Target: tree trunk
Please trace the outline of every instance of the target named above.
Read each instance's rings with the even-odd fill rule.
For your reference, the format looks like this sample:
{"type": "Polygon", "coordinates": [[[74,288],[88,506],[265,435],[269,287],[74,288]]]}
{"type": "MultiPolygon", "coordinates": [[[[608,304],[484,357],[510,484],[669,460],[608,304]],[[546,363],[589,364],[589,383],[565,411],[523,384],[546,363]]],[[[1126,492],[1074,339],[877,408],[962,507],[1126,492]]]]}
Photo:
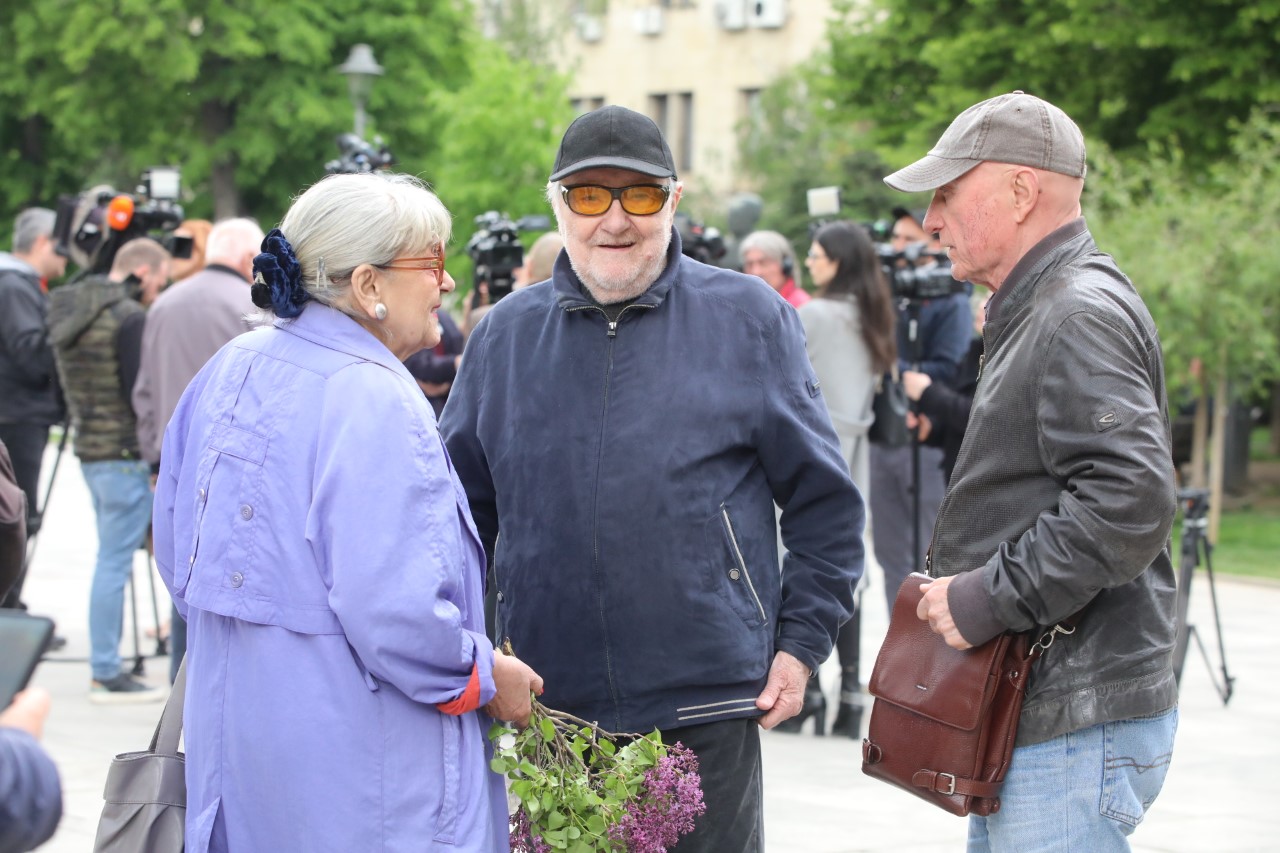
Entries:
{"type": "Polygon", "coordinates": [[[1211,399],[1207,381],[1201,378],[1193,425],[1193,440],[1190,465],[1191,469],[1190,488],[1206,489],[1207,461],[1210,403],[1211,399]]]}
{"type": "Polygon", "coordinates": [[[1280,455],[1280,381],[1271,384],[1271,393],[1270,434],[1269,451],[1272,455],[1280,455]]]}
{"type": "Polygon", "coordinates": [[[1220,371],[1215,385],[1212,439],[1209,463],[1209,512],[1207,536],[1210,543],[1217,545],[1222,508],[1224,474],[1225,470],[1225,443],[1229,404],[1227,375],[1225,368],[1220,371]]]}
{"type": "MultiPolygon", "coordinates": [[[[234,153],[228,152],[215,159],[211,167],[210,182],[215,221],[241,215],[242,201],[236,181],[236,171],[237,159],[234,153]]],[[[212,101],[205,101],[201,107],[202,136],[206,144],[213,146],[231,129],[234,119],[232,106],[212,101]]]]}

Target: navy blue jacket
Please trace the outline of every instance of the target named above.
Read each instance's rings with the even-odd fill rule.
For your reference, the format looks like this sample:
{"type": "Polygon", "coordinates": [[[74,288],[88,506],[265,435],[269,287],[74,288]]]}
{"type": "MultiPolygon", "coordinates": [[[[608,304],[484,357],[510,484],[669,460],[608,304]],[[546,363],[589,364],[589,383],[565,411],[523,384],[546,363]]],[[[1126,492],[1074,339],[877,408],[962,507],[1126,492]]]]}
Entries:
{"type": "Polygon", "coordinates": [[[683,257],[674,233],[664,273],[613,325],[588,297],[563,252],[549,282],[515,291],[493,307],[472,335],[442,419],[442,434],[468,496],[481,539],[495,560],[499,631],[545,679],[544,702],[618,731],[644,731],[760,715],[754,704],[776,651],[786,650],[814,670],[829,654],[839,626],[852,613],[852,591],[862,572],[864,510],[843,460],[810,362],[796,311],[760,280],[683,257]],[[779,572],[774,502],[782,508],[782,537],[788,553],[779,572]]]}

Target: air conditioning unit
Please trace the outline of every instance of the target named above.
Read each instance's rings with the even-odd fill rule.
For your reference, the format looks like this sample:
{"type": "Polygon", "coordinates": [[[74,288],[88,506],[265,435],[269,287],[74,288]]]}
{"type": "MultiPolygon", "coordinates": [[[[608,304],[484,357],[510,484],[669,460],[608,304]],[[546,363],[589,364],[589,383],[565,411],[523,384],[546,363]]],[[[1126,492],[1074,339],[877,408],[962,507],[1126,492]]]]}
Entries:
{"type": "Polygon", "coordinates": [[[715,7],[715,16],[718,24],[723,30],[736,31],[744,29],[747,23],[747,8],[748,0],[717,0],[715,7]]]}
{"type": "Polygon", "coordinates": [[[648,6],[635,10],[634,19],[635,28],[638,33],[648,36],[655,36],[661,34],[663,25],[662,6],[648,6]]]}
{"type": "Polygon", "coordinates": [[[779,28],[785,25],[787,16],[786,0],[747,0],[747,16],[749,25],[753,27],[770,29],[779,28]]]}
{"type": "Polygon", "coordinates": [[[574,24],[578,36],[583,42],[594,43],[600,41],[603,36],[603,24],[599,16],[583,13],[575,15],[574,24]]]}

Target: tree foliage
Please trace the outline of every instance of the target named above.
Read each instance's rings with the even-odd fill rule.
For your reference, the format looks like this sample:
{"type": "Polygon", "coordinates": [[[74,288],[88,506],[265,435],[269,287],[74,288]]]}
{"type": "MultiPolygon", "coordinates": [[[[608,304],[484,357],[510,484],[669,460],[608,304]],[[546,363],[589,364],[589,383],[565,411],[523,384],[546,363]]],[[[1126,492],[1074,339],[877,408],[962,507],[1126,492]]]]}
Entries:
{"type": "Polygon", "coordinates": [[[52,206],[58,197],[104,182],[130,190],[148,165],[175,164],[182,167],[187,216],[254,215],[268,226],[278,221],[298,191],[324,175],[324,164],[337,155],[334,139],[353,125],[345,78],[336,70],[354,43],[370,43],[386,73],[374,83],[367,107],[371,133],[382,136],[396,157],[396,170],[418,174],[439,188],[444,202],[468,221],[480,207],[532,203],[544,182],[567,105],[564,82],[527,59],[510,60],[501,45],[478,36],[469,4],[453,0],[125,0],[46,0],[0,6],[0,206],[11,213],[32,203],[52,206]]]}
{"type": "Polygon", "coordinates": [[[1231,123],[1247,118],[1253,106],[1280,103],[1280,0],[1216,0],[1173,4],[1162,0],[944,0],[845,0],[830,30],[833,72],[840,85],[837,108],[847,121],[868,121],[877,150],[892,163],[903,165],[928,149],[955,115],[978,100],[1020,88],[1059,105],[1081,125],[1090,140],[1102,140],[1120,155],[1143,151],[1150,142],[1176,144],[1189,167],[1198,167],[1229,152],[1231,123]]]}
{"type": "Polygon", "coordinates": [[[758,114],[743,125],[740,132],[740,164],[765,202],[759,227],[777,230],[799,245],[808,245],[807,189],[834,185],[840,187],[843,217],[867,222],[888,217],[890,208],[902,200],[881,182],[887,171],[870,147],[864,128],[843,120],[834,109],[834,87],[825,56],[819,56],[778,78],[761,92],[758,114]]]}
{"type": "Polygon", "coordinates": [[[1193,388],[1192,363],[1200,363],[1209,377],[1223,375],[1244,386],[1280,378],[1280,296],[1275,272],[1280,266],[1280,249],[1274,239],[1274,225],[1280,214],[1280,120],[1259,112],[1244,124],[1231,143],[1231,155],[1191,178],[1182,167],[1183,155],[1176,147],[1144,158],[1120,159],[1104,149],[1091,154],[1091,170],[1086,187],[1086,213],[1101,248],[1113,254],[1135,283],[1155,318],[1164,346],[1170,389],[1175,393],[1193,388]]]}

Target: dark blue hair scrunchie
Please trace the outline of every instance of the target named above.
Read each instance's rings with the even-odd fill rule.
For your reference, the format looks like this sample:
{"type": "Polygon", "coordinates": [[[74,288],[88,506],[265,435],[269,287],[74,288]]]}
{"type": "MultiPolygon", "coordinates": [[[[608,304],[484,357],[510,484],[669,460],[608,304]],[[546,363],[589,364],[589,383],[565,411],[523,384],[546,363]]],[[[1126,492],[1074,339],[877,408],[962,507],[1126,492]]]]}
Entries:
{"type": "Polygon", "coordinates": [[[251,288],[251,299],[258,308],[271,308],[277,317],[292,318],[300,314],[304,305],[311,297],[302,285],[301,268],[291,245],[279,229],[273,229],[265,237],[262,244],[263,252],[255,257],[253,262],[254,282],[251,288]]]}

